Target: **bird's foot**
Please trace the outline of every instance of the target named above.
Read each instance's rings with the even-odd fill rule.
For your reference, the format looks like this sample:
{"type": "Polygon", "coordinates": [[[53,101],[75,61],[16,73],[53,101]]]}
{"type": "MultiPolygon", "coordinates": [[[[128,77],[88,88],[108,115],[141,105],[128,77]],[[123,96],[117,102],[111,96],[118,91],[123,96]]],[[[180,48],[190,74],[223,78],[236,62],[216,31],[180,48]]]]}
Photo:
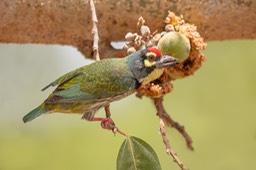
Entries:
{"type": "Polygon", "coordinates": [[[119,133],[127,137],[128,135],[124,132],[120,130],[120,129],[116,127],[114,121],[110,118],[94,118],[91,120],[89,121],[101,121],[101,126],[103,129],[110,130],[114,133],[114,135],[117,133],[119,133]]]}
{"type": "Polygon", "coordinates": [[[114,134],[116,132],[115,128],[116,130],[116,127],[114,121],[110,118],[103,118],[103,120],[101,122],[101,126],[103,129],[112,130],[114,134]]]}
{"type": "Polygon", "coordinates": [[[110,118],[94,118],[91,120],[89,121],[101,121],[101,127],[104,129],[109,130],[113,130],[111,131],[115,134],[117,131],[117,127],[115,125],[114,121],[110,118]]]}

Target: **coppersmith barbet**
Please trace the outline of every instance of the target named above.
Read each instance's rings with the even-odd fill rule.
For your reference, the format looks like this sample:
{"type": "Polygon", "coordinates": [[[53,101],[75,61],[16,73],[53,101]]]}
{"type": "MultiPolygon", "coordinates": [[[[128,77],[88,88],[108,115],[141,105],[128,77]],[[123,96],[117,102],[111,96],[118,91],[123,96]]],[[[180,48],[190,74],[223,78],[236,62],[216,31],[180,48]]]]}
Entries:
{"type": "Polygon", "coordinates": [[[83,66],[62,76],[41,90],[43,91],[51,86],[57,86],[57,87],[42,104],[24,116],[23,121],[26,122],[30,121],[45,113],[61,112],[62,113],[79,113],[83,114],[82,118],[91,121],[101,121],[102,128],[109,129],[107,124],[113,123],[110,117],[109,104],[114,101],[124,98],[134,93],[142,84],[146,84],[160,77],[162,74],[165,67],[170,67],[178,63],[177,59],[171,56],[162,56],[160,51],[156,48],[145,48],[127,56],[124,58],[114,58],[97,61],[89,65],[83,66]],[[106,113],[106,118],[94,118],[95,114],[101,107],[105,107],[106,113]]]}

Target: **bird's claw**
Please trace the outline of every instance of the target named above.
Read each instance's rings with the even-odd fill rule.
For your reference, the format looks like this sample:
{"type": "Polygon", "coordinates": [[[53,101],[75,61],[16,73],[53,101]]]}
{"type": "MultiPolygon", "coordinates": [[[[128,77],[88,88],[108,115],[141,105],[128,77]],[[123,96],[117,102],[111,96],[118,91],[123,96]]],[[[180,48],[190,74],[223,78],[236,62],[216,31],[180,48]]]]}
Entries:
{"type": "Polygon", "coordinates": [[[110,118],[108,118],[104,119],[101,123],[101,126],[103,129],[110,130],[114,133],[115,136],[118,131],[118,129],[115,125],[114,121],[110,118]]]}
{"type": "Polygon", "coordinates": [[[118,133],[119,133],[127,137],[128,135],[124,132],[120,130],[120,129],[116,127],[114,121],[110,118],[94,118],[90,121],[101,121],[101,126],[103,129],[110,130],[114,133],[115,136],[117,132],[118,133]]]}
{"type": "Polygon", "coordinates": [[[116,126],[113,130],[112,128],[112,132],[114,133],[114,137],[118,131],[118,128],[116,126]]]}
{"type": "Polygon", "coordinates": [[[101,126],[103,129],[112,130],[114,134],[116,131],[115,129],[117,129],[114,122],[111,118],[105,118],[105,119],[101,121],[101,126]]]}

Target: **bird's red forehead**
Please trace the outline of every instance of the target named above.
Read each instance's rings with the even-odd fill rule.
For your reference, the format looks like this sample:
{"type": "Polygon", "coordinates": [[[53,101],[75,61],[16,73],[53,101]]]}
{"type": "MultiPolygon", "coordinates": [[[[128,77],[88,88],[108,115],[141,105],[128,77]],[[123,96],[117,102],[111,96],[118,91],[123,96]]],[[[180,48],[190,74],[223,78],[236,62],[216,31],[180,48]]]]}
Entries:
{"type": "Polygon", "coordinates": [[[149,50],[147,51],[155,53],[157,57],[160,57],[162,55],[160,51],[161,50],[156,49],[158,48],[151,47],[147,49],[149,50]]]}

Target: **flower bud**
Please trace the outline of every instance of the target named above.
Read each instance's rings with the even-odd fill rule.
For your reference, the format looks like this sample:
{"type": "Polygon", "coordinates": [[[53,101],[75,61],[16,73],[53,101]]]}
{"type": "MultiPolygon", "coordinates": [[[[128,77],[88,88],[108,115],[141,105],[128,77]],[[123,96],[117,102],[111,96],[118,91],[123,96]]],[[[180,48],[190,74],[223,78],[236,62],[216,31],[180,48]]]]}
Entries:
{"type": "Polygon", "coordinates": [[[131,54],[137,51],[136,50],[134,47],[129,47],[131,48],[128,48],[127,53],[129,54],[131,54]]]}
{"type": "Polygon", "coordinates": [[[134,38],[134,37],[133,33],[129,32],[125,35],[125,39],[128,41],[132,41],[134,38]]]}
{"type": "Polygon", "coordinates": [[[141,33],[142,36],[146,36],[150,35],[150,30],[148,26],[142,25],[140,29],[141,33]]]}

